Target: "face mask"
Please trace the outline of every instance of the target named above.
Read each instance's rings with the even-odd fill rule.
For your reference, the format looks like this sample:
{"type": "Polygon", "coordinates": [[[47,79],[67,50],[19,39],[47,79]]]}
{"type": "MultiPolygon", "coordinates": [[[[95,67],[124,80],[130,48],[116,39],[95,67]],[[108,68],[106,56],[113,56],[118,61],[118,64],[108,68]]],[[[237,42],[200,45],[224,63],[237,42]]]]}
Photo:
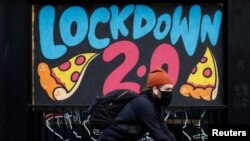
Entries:
{"type": "Polygon", "coordinates": [[[159,101],[160,105],[164,106],[168,106],[170,104],[172,97],[172,91],[162,91],[158,90],[161,92],[161,99],[159,99],[159,101]]]}

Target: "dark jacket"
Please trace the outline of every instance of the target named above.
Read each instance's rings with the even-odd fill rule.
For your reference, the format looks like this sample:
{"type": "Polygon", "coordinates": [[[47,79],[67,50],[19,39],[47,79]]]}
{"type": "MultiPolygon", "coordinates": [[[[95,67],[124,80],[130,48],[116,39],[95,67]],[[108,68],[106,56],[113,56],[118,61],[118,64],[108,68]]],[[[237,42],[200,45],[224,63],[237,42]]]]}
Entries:
{"type": "Polygon", "coordinates": [[[112,125],[109,127],[103,130],[98,139],[98,141],[137,141],[147,132],[149,132],[152,137],[153,137],[155,141],[176,141],[175,137],[173,135],[169,130],[167,126],[164,122],[164,121],[161,110],[161,106],[157,104],[157,103],[150,91],[146,91],[139,94],[141,95],[135,98],[127,104],[124,107],[118,114],[115,120],[117,123],[116,125],[112,125]]]}

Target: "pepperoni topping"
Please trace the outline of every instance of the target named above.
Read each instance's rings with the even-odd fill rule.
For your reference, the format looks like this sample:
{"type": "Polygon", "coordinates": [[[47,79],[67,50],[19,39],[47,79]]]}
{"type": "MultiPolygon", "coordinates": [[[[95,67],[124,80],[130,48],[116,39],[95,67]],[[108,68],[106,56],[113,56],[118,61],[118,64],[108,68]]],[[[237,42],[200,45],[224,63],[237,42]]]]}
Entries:
{"type": "Polygon", "coordinates": [[[66,61],[66,62],[60,65],[59,68],[61,71],[65,71],[69,69],[71,67],[71,63],[68,61],[66,61]]]}
{"type": "Polygon", "coordinates": [[[81,55],[77,57],[75,61],[75,64],[78,65],[82,65],[85,61],[85,57],[82,55],[81,55]]]}
{"type": "Polygon", "coordinates": [[[71,79],[74,83],[75,82],[77,81],[80,75],[80,73],[76,71],[73,73],[72,72],[71,79]]]}
{"type": "Polygon", "coordinates": [[[212,70],[209,68],[207,68],[203,70],[203,75],[206,77],[210,77],[212,74],[212,70]]]}
{"type": "Polygon", "coordinates": [[[195,74],[197,70],[197,67],[194,67],[192,71],[192,74],[195,74]]]}
{"type": "Polygon", "coordinates": [[[205,57],[201,57],[203,58],[199,61],[202,63],[206,63],[207,62],[207,58],[205,57]]]}

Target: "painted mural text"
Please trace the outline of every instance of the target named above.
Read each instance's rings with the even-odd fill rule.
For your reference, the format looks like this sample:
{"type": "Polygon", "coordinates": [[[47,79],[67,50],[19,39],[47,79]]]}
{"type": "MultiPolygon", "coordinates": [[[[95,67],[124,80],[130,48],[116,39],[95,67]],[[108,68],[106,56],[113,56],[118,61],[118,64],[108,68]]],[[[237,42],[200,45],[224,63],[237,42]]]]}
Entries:
{"type": "MultiPolygon", "coordinates": [[[[110,45],[109,47],[104,50],[103,55],[103,60],[106,62],[110,62],[120,55],[124,55],[125,56],[125,60],[114,70],[108,76],[104,83],[103,90],[103,94],[105,95],[117,89],[128,89],[132,90],[137,93],[139,93],[141,88],[141,87],[138,83],[125,81],[124,78],[130,73],[132,69],[136,68],[140,54],[137,45],[132,42],[128,41],[120,41],[110,45]]],[[[164,65],[168,65],[168,73],[170,77],[171,77],[174,84],[175,84],[178,79],[179,73],[179,57],[177,52],[174,47],[168,44],[160,44],[160,45],[156,47],[152,55],[150,63],[150,71],[157,67],[161,67],[164,65]]],[[[137,77],[141,77],[145,76],[147,71],[147,67],[146,66],[142,64],[137,68],[137,72],[136,73],[137,77]]]]}
{"type": "Polygon", "coordinates": [[[97,49],[103,49],[108,47],[112,40],[117,40],[121,37],[131,36],[135,40],[142,38],[151,33],[156,40],[164,40],[168,35],[170,38],[171,44],[174,45],[181,39],[182,39],[186,53],[190,56],[193,56],[198,42],[205,42],[207,39],[214,47],[217,43],[222,20],[222,14],[221,10],[216,10],[211,17],[207,14],[202,12],[201,7],[197,5],[190,6],[188,17],[182,15],[183,8],[181,5],[176,7],[172,15],[166,12],[158,16],[157,17],[153,9],[145,5],[134,5],[130,4],[121,9],[117,6],[113,5],[108,8],[102,6],[96,9],[89,16],[83,7],[77,6],[69,7],[62,12],[61,15],[56,15],[56,11],[54,7],[50,5],[44,6],[40,11],[38,16],[39,20],[39,32],[41,52],[46,59],[56,59],[62,57],[67,51],[68,47],[75,47],[81,43],[86,39],[92,48],[97,49]],[[109,30],[110,34],[98,35],[95,33],[102,31],[102,26],[109,26],[109,30]],[[59,36],[63,42],[56,41],[55,36],[55,32],[58,28],[59,36]],[[127,25],[125,21],[129,18],[133,18],[133,22],[131,26],[127,25]],[[73,25],[77,25],[73,34],[71,29],[73,25]],[[59,23],[54,23],[57,18],[59,23]]]}

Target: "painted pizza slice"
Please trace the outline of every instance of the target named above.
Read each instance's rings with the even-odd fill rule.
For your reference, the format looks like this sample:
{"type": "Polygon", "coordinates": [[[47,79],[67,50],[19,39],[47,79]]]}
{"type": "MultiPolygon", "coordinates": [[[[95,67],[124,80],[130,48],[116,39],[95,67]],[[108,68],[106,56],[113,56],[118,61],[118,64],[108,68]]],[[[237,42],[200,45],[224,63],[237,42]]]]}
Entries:
{"type": "Polygon", "coordinates": [[[201,59],[193,69],[188,78],[187,82],[181,86],[180,91],[180,92],[183,96],[188,97],[190,96],[196,99],[203,99],[207,101],[211,101],[216,99],[218,92],[218,87],[219,83],[217,66],[216,61],[209,48],[207,48],[205,53],[201,59]]]}
{"type": "Polygon", "coordinates": [[[67,61],[58,66],[51,68],[45,63],[43,62],[38,65],[38,72],[40,79],[40,83],[42,87],[47,93],[48,96],[53,100],[64,100],[72,96],[78,88],[81,82],[87,68],[88,64],[99,54],[93,53],[84,53],[76,56],[75,56],[67,61]]]}

